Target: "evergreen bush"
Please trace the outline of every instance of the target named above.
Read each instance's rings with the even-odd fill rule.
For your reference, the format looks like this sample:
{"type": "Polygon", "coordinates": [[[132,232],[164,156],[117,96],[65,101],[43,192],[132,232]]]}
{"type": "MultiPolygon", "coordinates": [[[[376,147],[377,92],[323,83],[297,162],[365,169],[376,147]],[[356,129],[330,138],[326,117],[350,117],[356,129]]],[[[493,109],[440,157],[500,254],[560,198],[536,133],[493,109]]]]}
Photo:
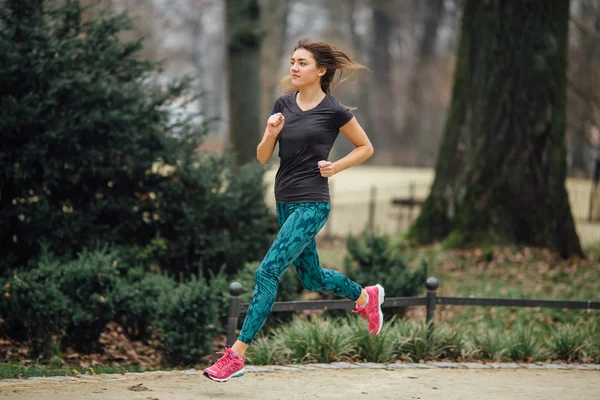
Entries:
{"type": "Polygon", "coordinates": [[[163,344],[166,361],[172,365],[189,365],[199,362],[202,357],[214,350],[213,341],[222,328],[219,324],[219,307],[224,296],[220,289],[225,285],[223,275],[212,278],[214,285],[209,285],[206,279],[193,277],[177,286],[174,290],[166,295],[161,305],[161,310],[157,320],[158,336],[163,344]]]}
{"type": "Polygon", "coordinates": [[[5,331],[8,336],[18,340],[27,340],[31,342],[33,354],[47,355],[57,339],[64,346],[72,345],[83,353],[97,349],[99,336],[115,315],[114,292],[119,280],[119,275],[114,265],[115,253],[104,250],[82,253],[78,259],[65,263],[51,253],[43,252],[38,264],[35,268],[17,269],[3,286],[5,291],[1,307],[3,318],[7,327],[5,331]]]}
{"type": "Polygon", "coordinates": [[[157,317],[160,313],[161,305],[165,303],[165,299],[177,286],[177,282],[171,277],[161,274],[149,272],[144,268],[140,267],[130,269],[125,277],[119,281],[115,291],[116,315],[116,321],[120,323],[128,337],[134,340],[146,341],[152,338],[151,327],[157,324],[157,317]]]}
{"type": "Polygon", "coordinates": [[[230,157],[199,156],[198,147],[208,128],[208,121],[196,112],[179,112],[197,98],[192,79],[185,77],[163,84],[155,83],[161,65],[140,59],[141,41],[124,43],[119,37],[119,33],[132,27],[132,20],[125,14],[100,13],[89,19],[83,18],[83,6],[77,1],[59,2],[40,0],[4,0],[0,9],[0,79],[2,86],[0,100],[0,176],[0,274],[8,275],[10,270],[27,265],[38,256],[44,243],[56,254],[65,258],[75,258],[77,253],[106,243],[143,250],[154,241],[160,251],[139,255],[156,258],[163,268],[176,275],[208,274],[224,267],[232,274],[247,262],[259,259],[266,251],[276,230],[276,219],[264,202],[263,168],[259,164],[237,169],[230,157]]]}
{"type": "MultiPolygon", "coordinates": [[[[427,265],[424,260],[417,269],[411,268],[398,247],[394,246],[389,236],[385,235],[379,235],[370,231],[365,231],[361,236],[350,236],[347,240],[348,255],[343,259],[347,276],[354,281],[364,286],[373,285],[378,283],[384,286],[386,297],[410,297],[420,295],[424,290],[427,272],[427,265]]],[[[386,308],[384,314],[387,320],[395,315],[404,313],[402,308],[386,308]]]]}

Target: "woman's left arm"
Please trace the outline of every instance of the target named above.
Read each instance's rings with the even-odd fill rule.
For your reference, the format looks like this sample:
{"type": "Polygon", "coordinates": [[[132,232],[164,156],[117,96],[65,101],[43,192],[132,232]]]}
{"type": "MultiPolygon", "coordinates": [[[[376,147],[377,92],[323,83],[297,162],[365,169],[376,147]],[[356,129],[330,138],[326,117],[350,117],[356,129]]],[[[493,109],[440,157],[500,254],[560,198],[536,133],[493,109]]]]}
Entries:
{"type": "Polygon", "coordinates": [[[355,116],[350,121],[340,128],[340,131],[345,134],[355,147],[349,154],[339,160],[332,163],[332,175],[336,174],[346,169],[359,164],[370,158],[374,151],[373,147],[366,133],[358,122],[355,116]]]}

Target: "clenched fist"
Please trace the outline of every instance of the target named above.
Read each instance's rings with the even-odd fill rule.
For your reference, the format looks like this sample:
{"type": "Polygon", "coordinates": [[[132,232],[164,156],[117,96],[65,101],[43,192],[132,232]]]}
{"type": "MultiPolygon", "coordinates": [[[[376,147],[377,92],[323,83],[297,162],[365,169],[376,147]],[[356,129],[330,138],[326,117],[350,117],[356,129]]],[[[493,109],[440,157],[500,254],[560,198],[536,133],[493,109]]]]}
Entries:
{"type": "Polygon", "coordinates": [[[270,116],[267,122],[268,131],[269,135],[274,136],[274,137],[278,136],[281,131],[283,127],[285,122],[284,123],[285,118],[282,113],[277,113],[270,116]]]}
{"type": "Polygon", "coordinates": [[[318,162],[319,170],[320,168],[320,173],[322,177],[330,177],[334,175],[335,174],[334,167],[333,163],[328,161],[323,160],[318,162]]]}

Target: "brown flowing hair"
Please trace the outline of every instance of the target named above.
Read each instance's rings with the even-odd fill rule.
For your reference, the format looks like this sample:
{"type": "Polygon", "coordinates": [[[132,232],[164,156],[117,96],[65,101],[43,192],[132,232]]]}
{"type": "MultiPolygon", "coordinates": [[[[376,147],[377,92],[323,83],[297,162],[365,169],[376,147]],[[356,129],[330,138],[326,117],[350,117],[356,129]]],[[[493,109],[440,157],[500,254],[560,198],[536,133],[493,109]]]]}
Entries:
{"type": "MultiPolygon", "coordinates": [[[[318,68],[326,68],[326,73],[321,77],[320,82],[321,88],[325,94],[330,94],[333,89],[346,80],[357,70],[362,69],[368,69],[368,68],[353,60],[343,52],[337,49],[333,45],[319,41],[311,41],[309,38],[305,37],[299,40],[294,50],[305,49],[313,54],[318,68]]],[[[280,86],[284,93],[291,93],[297,90],[292,84],[291,74],[281,80],[280,86]]]]}

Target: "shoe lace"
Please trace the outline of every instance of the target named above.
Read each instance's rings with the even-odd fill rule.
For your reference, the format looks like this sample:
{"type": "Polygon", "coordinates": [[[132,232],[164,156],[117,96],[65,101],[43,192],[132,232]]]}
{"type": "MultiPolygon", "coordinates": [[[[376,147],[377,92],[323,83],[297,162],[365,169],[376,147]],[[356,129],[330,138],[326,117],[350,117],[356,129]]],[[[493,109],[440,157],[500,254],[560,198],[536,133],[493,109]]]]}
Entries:
{"type": "Polygon", "coordinates": [[[218,368],[222,368],[226,366],[229,362],[231,358],[229,353],[225,352],[218,352],[215,354],[223,354],[223,356],[219,358],[215,365],[218,368]]]}
{"type": "Polygon", "coordinates": [[[355,308],[355,309],[352,310],[353,313],[357,313],[362,316],[365,317],[367,317],[367,312],[365,308],[357,304],[355,308]]]}

